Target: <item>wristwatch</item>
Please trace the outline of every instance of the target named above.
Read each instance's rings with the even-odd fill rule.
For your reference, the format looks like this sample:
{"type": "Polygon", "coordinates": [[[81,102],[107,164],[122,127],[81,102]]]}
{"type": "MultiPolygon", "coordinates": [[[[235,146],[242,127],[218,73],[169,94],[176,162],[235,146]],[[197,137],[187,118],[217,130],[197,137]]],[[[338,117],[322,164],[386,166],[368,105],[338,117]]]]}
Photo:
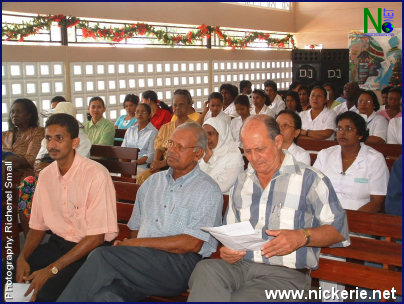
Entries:
{"type": "Polygon", "coordinates": [[[304,246],[307,246],[308,245],[310,241],[311,235],[308,229],[304,228],[302,229],[304,234],[306,238],[306,242],[305,242],[304,246]]]}
{"type": "Polygon", "coordinates": [[[49,267],[52,274],[56,275],[59,271],[57,267],[53,265],[50,265],[49,267]]]}

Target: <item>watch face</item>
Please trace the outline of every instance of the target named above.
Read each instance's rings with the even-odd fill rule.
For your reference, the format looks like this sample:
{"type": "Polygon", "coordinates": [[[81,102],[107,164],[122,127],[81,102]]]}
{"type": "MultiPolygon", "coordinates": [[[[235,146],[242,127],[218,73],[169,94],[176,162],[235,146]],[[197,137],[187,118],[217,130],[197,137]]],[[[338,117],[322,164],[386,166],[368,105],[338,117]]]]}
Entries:
{"type": "Polygon", "coordinates": [[[58,270],[55,266],[51,268],[51,272],[54,274],[57,274],[58,272],[58,270]]]}

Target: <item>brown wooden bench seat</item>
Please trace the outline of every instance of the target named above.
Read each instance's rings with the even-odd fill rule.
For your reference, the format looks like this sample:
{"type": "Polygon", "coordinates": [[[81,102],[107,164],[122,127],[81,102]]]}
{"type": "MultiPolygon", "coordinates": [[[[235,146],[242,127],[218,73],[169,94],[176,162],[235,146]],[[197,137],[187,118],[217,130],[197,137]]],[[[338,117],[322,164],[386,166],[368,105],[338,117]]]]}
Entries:
{"type": "Polygon", "coordinates": [[[115,135],[114,146],[121,146],[122,143],[126,132],[128,130],[126,129],[115,129],[115,135]],[[117,140],[118,139],[120,140],[117,140]]]}
{"type": "Polygon", "coordinates": [[[118,146],[92,145],[90,152],[90,158],[100,163],[106,167],[111,173],[116,173],[121,175],[119,176],[112,176],[113,181],[114,180],[130,182],[135,182],[134,176],[137,174],[137,164],[132,161],[138,160],[138,153],[139,149],[135,148],[122,147],[118,146]]]}

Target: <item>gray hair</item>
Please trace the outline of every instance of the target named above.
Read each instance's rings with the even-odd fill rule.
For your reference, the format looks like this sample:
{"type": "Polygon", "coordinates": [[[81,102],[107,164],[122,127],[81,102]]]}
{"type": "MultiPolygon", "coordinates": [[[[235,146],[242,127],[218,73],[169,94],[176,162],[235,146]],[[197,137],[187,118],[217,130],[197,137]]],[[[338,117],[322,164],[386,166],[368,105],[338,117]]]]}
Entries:
{"type": "Polygon", "coordinates": [[[205,151],[206,151],[207,143],[207,136],[205,131],[198,123],[194,122],[186,122],[177,127],[175,130],[182,129],[186,129],[191,130],[195,133],[197,141],[196,146],[201,148],[205,151]]]}
{"type": "Polygon", "coordinates": [[[248,117],[244,123],[241,129],[240,134],[243,129],[244,129],[248,122],[254,120],[263,122],[266,128],[268,134],[270,138],[274,141],[276,136],[280,134],[280,130],[279,126],[274,118],[268,115],[262,114],[259,115],[256,115],[248,117]]]}

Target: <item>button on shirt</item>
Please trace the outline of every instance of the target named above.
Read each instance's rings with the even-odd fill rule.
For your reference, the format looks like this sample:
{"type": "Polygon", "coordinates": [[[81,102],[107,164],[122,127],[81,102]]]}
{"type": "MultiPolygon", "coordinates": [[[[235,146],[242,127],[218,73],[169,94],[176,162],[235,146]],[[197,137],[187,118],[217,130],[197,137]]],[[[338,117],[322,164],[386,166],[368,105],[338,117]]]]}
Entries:
{"type": "MultiPolygon", "coordinates": [[[[266,230],[314,228],[324,225],[332,225],[346,240],[331,246],[334,247],[346,246],[350,245],[346,214],[340,204],[329,179],[320,172],[295,160],[287,150],[283,150],[285,157],[279,170],[275,172],[274,176],[265,189],[261,187],[256,173],[251,166],[244,173],[240,174],[234,186],[230,191],[229,207],[226,217],[226,223],[230,224],[243,221],[250,221],[256,232],[260,232],[263,239],[268,240],[272,238],[265,233],[266,230]]],[[[320,247],[308,247],[304,246],[289,254],[282,256],[274,256],[268,259],[261,255],[261,251],[248,251],[243,260],[251,262],[284,266],[298,269],[305,268],[314,269],[318,267],[318,260],[320,251],[320,247]]]]}
{"type": "Polygon", "coordinates": [[[137,237],[141,238],[158,237],[164,237],[185,234],[192,236],[205,242],[198,253],[204,257],[210,256],[217,248],[217,241],[208,233],[201,230],[200,227],[209,227],[221,225],[223,197],[220,189],[214,180],[205,173],[200,170],[198,164],[194,169],[186,175],[174,180],[172,176],[173,171],[171,167],[169,170],[156,173],[151,176],[142,184],[137,193],[134,209],[128,224],[129,229],[138,231],[137,237]]]}
{"type": "MultiPolygon", "coordinates": [[[[138,158],[147,157],[147,163],[149,163],[153,160],[155,151],[154,146],[154,141],[157,135],[158,131],[153,125],[149,122],[146,127],[139,131],[139,127],[138,123],[133,126],[129,127],[125,134],[123,142],[121,146],[124,147],[137,148],[140,150],[138,154],[138,158]]],[[[137,165],[140,167],[144,167],[146,170],[146,164],[141,165],[137,165]]]]}
{"type": "Polygon", "coordinates": [[[73,164],[64,176],[61,175],[56,161],[41,171],[35,191],[33,199],[31,216],[29,224],[30,228],[43,231],[49,230],[68,241],[79,243],[86,236],[90,235],[105,234],[105,241],[111,241],[116,237],[118,232],[116,206],[116,196],[114,187],[109,173],[106,168],[94,161],[84,158],[76,152],[73,164]]]}

